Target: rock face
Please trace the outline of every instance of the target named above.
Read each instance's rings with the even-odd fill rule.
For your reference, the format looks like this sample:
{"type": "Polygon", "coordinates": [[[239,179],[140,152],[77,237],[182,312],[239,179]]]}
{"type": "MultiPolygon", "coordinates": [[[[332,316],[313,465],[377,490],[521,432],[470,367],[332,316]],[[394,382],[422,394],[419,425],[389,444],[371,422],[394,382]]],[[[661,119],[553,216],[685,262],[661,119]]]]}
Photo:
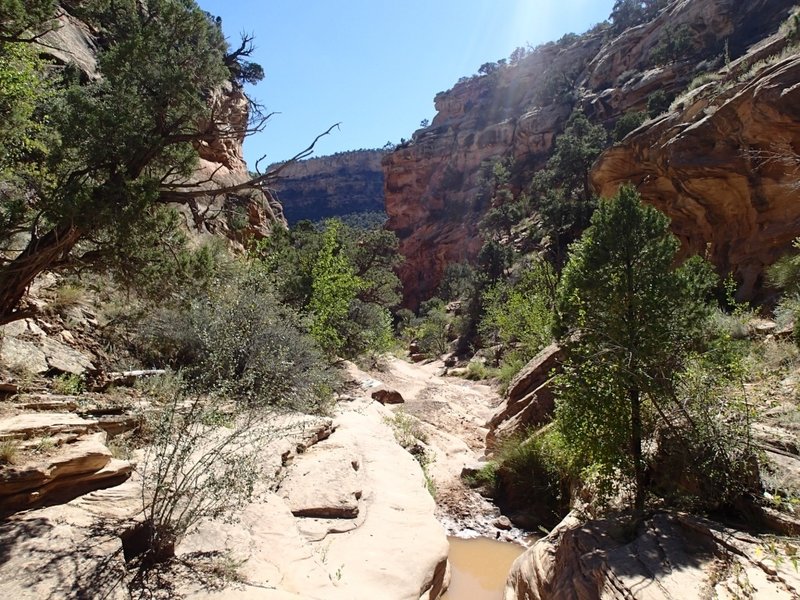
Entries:
{"type": "Polygon", "coordinates": [[[727,529],[713,522],[680,514],[659,513],[645,520],[632,536],[626,535],[623,526],[611,518],[582,523],[573,512],[547,536],[538,542],[515,561],[506,584],[503,600],[620,600],[634,598],[638,600],[676,600],[692,597],[736,598],[741,597],[788,599],[797,597],[800,592],[800,577],[780,549],[771,558],[766,549],[770,542],[747,534],[727,529]]]}
{"type": "Polygon", "coordinates": [[[106,445],[106,433],[101,431],[98,421],[79,417],[68,413],[36,413],[18,415],[0,420],[0,441],[15,444],[22,456],[11,464],[0,465],[0,514],[7,514],[48,504],[61,503],[95,490],[116,485],[126,480],[134,467],[127,461],[113,459],[106,445]]]}
{"type": "Polygon", "coordinates": [[[414,307],[433,294],[447,264],[474,260],[482,244],[478,235],[477,222],[488,206],[487,199],[480,199],[481,167],[486,161],[509,155],[526,156],[532,161],[543,162],[552,145],[555,133],[561,129],[570,112],[568,104],[560,103],[545,107],[537,106],[535,99],[541,88],[536,82],[548,64],[586,63],[599,47],[601,38],[594,38],[588,46],[550,47],[528,57],[517,66],[482,77],[474,77],[456,85],[452,90],[438,94],[435,99],[437,113],[430,127],[416,132],[410,142],[401,145],[384,159],[386,212],[390,215],[387,227],[398,235],[400,242],[399,250],[406,260],[399,268],[407,306],[414,307]]]}
{"type": "Polygon", "coordinates": [[[32,319],[25,319],[0,327],[3,342],[0,346],[0,364],[17,371],[41,374],[52,371],[80,376],[95,370],[95,366],[89,356],[47,334],[32,319]]]}
{"type": "Polygon", "coordinates": [[[281,178],[272,186],[283,207],[283,213],[290,225],[304,219],[313,221],[359,213],[384,211],[384,200],[383,196],[384,176],[380,161],[386,152],[381,150],[359,150],[304,160],[291,165],[281,172],[281,178]]]}
{"type": "Polygon", "coordinates": [[[632,181],[645,199],[671,217],[673,231],[681,240],[684,254],[705,254],[723,272],[733,272],[742,286],[740,292],[743,297],[751,297],[761,284],[764,269],[787,251],[800,232],[800,208],[797,203],[800,135],[800,53],[796,52],[766,67],[749,80],[719,91],[717,82],[709,84],[685,100],[682,108],[642,127],[603,155],[593,171],[592,180],[602,195],[611,195],[623,182],[632,181]]]}
{"type": "Polygon", "coordinates": [[[559,368],[565,356],[564,349],[557,344],[553,343],[545,348],[518,373],[510,383],[504,402],[498,407],[486,425],[489,430],[486,439],[487,449],[491,450],[495,447],[498,440],[522,431],[526,428],[544,424],[550,420],[554,409],[554,394],[549,384],[554,370],[559,368]]]}
{"type": "MultiPolygon", "coordinates": [[[[575,40],[566,37],[558,43],[544,45],[514,64],[500,67],[488,75],[468,78],[435,97],[437,113],[430,127],[421,130],[385,158],[387,227],[399,235],[401,252],[407,259],[400,269],[407,306],[412,307],[433,294],[447,264],[474,259],[481,245],[476,224],[489,205],[480,193],[480,164],[503,157],[515,157],[523,177],[513,184],[524,187],[532,171],[541,168],[572,109],[580,106],[591,118],[610,126],[625,112],[646,110],[649,96],[658,90],[670,100],[698,74],[719,68],[726,48],[731,59],[738,59],[748,46],[773,34],[794,4],[791,0],[765,0],[743,3],[732,0],[675,0],[651,22],[629,29],[616,38],[606,38],[602,32],[588,33],[575,40]],[[680,60],[670,62],[655,58],[667,38],[679,29],[687,35],[687,47],[680,60]]],[[[594,178],[603,190],[630,173],[607,168],[594,178]]],[[[694,145],[694,161],[705,165],[704,153],[715,145],[706,138],[704,146],[694,145]]],[[[735,148],[734,141],[728,142],[724,131],[713,130],[717,146],[735,148]]],[[[637,164],[631,156],[610,163],[637,164]]],[[[738,163],[728,163],[729,170],[736,171],[738,163]]],[[[703,230],[703,222],[693,233],[703,230]]]]}

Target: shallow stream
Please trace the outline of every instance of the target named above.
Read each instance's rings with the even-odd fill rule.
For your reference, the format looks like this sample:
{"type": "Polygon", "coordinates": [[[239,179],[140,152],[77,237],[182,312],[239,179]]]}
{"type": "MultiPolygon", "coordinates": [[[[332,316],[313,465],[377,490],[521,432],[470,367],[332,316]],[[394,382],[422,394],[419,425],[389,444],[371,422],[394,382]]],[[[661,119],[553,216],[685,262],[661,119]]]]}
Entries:
{"type": "Polygon", "coordinates": [[[501,542],[486,538],[465,539],[449,537],[450,548],[449,557],[451,568],[451,580],[449,588],[441,600],[502,600],[504,585],[512,563],[526,548],[513,543],[501,542]]]}

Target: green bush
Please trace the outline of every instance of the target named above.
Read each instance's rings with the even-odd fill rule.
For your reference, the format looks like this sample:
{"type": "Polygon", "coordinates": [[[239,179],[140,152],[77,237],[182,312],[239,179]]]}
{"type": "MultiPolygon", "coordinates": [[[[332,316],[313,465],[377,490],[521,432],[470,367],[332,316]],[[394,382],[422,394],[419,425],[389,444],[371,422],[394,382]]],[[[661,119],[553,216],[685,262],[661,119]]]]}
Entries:
{"type": "Polygon", "coordinates": [[[447,352],[453,320],[446,310],[445,303],[440,299],[435,298],[423,303],[420,309],[420,317],[414,320],[413,325],[416,340],[421,352],[430,356],[439,356],[447,352]]]}
{"type": "Polygon", "coordinates": [[[246,276],[241,282],[229,282],[212,291],[208,302],[194,302],[192,309],[192,323],[201,347],[198,363],[189,368],[190,377],[204,389],[226,393],[252,404],[268,404],[312,412],[325,411],[335,379],[326,366],[326,360],[312,339],[297,328],[295,316],[278,302],[271,290],[258,276],[248,280],[246,276]]]}
{"type": "Polygon", "coordinates": [[[258,482],[267,476],[259,450],[272,441],[295,431],[300,427],[290,428],[273,412],[229,402],[220,396],[202,397],[175,390],[171,394],[165,389],[166,395],[161,397],[160,411],[151,415],[147,427],[150,437],[150,444],[139,466],[143,477],[142,501],[144,521],[137,528],[142,562],[145,566],[167,561],[174,557],[176,543],[204,518],[232,521],[252,497],[258,482]]]}
{"type": "Polygon", "coordinates": [[[496,340],[507,346],[515,345],[521,361],[525,362],[531,358],[553,338],[551,333],[554,321],[553,297],[556,281],[556,275],[550,265],[544,261],[535,261],[523,274],[519,280],[512,284],[504,282],[491,287],[483,295],[484,315],[479,325],[479,330],[484,340],[496,340]]]}
{"type": "Polygon", "coordinates": [[[746,394],[742,387],[741,372],[720,369],[716,356],[710,362],[704,354],[693,359],[680,377],[676,391],[679,409],[670,409],[670,425],[659,427],[655,436],[657,449],[650,466],[654,491],[671,503],[687,509],[707,511],[735,508],[739,500],[747,495],[754,496],[759,493],[758,467],[756,451],[750,432],[750,423],[754,416],[746,394]]]}
{"type": "Polygon", "coordinates": [[[498,378],[500,385],[499,393],[505,394],[510,383],[519,371],[525,366],[526,362],[518,352],[509,352],[504,355],[499,368],[498,378]]]}
{"type": "Polygon", "coordinates": [[[641,112],[629,111],[619,118],[615,126],[612,134],[615,141],[620,141],[627,135],[642,125],[646,121],[648,116],[646,112],[640,111],[641,112]]]}
{"type": "Polygon", "coordinates": [[[85,383],[82,377],[76,374],[63,374],[53,380],[52,385],[53,391],[58,394],[69,395],[77,395],[83,392],[85,388],[85,383]]]}
{"type": "Polygon", "coordinates": [[[657,90],[648,97],[647,108],[647,114],[649,118],[654,118],[668,111],[673,100],[662,90],[657,90]]]}
{"type": "Polygon", "coordinates": [[[564,441],[556,429],[551,427],[529,435],[514,436],[501,443],[493,459],[497,466],[495,499],[505,511],[525,514],[525,526],[538,526],[553,527],[569,510],[569,483],[573,472],[572,459],[564,441]]]}
{"type": "Polygon", "coordinates": [[[190,302],[186,308],[162,309],[144,317],[141,323],[141,335],[136,347],[137,354],[144,362],[183,370],[187,381],[199,391],[228,395],[250,405],[280,406],[310,412],[325,411],[336,381],[325,358],[312,339],[299,328],[297,315],[278,301],[266,276],[258,270],[236,274],[226,281],[211,285],[207,293],[190,302]]]}
{"type": "Polygon", "coordinates": [[[491,368],[481,361],[473,360],[468,363],[466,371],[463,375],[464,378],[473,381],[483,381],[494,378],[498,375],[498,369],[491,368]]]}

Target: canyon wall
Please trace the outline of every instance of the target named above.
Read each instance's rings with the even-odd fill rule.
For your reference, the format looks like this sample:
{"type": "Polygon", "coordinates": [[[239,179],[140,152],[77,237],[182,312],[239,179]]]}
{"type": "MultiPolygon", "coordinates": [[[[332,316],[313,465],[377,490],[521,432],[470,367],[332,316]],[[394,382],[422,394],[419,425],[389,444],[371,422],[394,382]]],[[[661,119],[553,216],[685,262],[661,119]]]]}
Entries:
{"type": "MultiPolygon", "coordinates": [[[[719,70],[742,58],[751,46],[775,34],[795,3],[788,0],[758,0],[744,4],[735,0],[675,0],[649,23],[632,27],[615,38],[599,27],[581,36],[566,36],[560,42],[543,45],[514,64],[500,64],[493,72],[465,79],[435,98],[437,113],[430,126],[419,131],[384,159],[386,208],[389,228],[398,234],[405,261],[399,272],[405,288],[405,305],[413,307],[433,294],[448,263],[474,260],[482,244],[476,223],[489,207],[478,198],[481,164],[510,156],[529,173],[543,166],[571,111],[581,107],[590,118],[610,128],[625,112],[646,110],[654,93],[660,92],[668,105],[698,75],[719,70]],[[681,34],[680,49],[669,46],[681,34]]],[[[757,281],[761,266],[779,254],[793,234],[787,230],[770,251],[756,260],[751,256],[770,234],[752,238],[753,228],[770,229],[763,217],[730,238],[708,236],[709,226],[720,228],[716,217],[709,216],[709,225],[671,214],[669,207],[682,205],[676,191],[668,192],[663,178],[654,201],[672,217],[687,249],[694,250],[710,242],[716,246],[712,256],[721,271],[733,265],[750,288],[757,281]]],[[[605,194],[626,178],[640,183],[647,174],[634,167],[646,146],[651,164],[667,163],[668,136],[659,147],[649,143],[691,114],[651,120],[602,159],[592,181],[605,194]]],[[[729,119],[721,129],[710,125],[683,140],[683,161],[704,164],[708,148],[735,144],[732,134],[752,137],[736,129],[744,123],[729,119]]],[[[726,163],[719,155],[716,170],[740,171],[738,161],[726,163]]],[[[781,209],[762,210],[761,215],[777,215],[781,209]]],[[[672,188],[678,189],[675,178],[684,175],[671,172],[672,188]]],[[[753,193],[750,182],[747,194],[763,197],[763,190],[753,193]]],[[[781,81],[788,83],[793,75],[785,73],[781,81]]],[[[646,201],[651,187],[642,187],[646,201]]],[[[778,123],[793,119],[788,112],[778,123]]],[[[764,102],[765,93],[758,93],[758,102],[764,102]]],[[[754,119],[769,120],[766,114],[754,119]]]]}
{"type": "Polygon", "coordinates": [[[382,150],[357,150],[316,158],[312,158],[294,163],[281,172],[281,178],[271,186],[283,207],[283,212],[290,225],[304,219],[314,221],[357,213],[385,211],[383,198],[384,176],[380,161],[386,152],[382,150]]]}
{"type": "Polygon", "coordinates": [[[796,201],[800,187],[800,52],[796,49],[750,78],[727,87],[725,81],[709,83],[688,96],[675,110],[633,132],[620,144],[603,153],[593,172],[593,182],[603,196],[612,195],[620,184],[631,180],[646,199],[672,218],[672,230],[680,238],[685,255],[698,253],[706,256],[723,272],[732,272],[741,285],[740,296],[746,299],[758,293],[763,282],[764,269],[787,251],[800,232],[800,205],[796,201]]]}

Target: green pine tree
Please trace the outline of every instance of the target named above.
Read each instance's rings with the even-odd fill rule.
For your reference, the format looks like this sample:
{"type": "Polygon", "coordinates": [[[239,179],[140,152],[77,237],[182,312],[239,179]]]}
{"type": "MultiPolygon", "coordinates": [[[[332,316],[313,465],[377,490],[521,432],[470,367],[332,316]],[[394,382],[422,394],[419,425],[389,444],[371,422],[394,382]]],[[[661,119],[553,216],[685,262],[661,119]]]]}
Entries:
{"type": "Polygon", "coordinates": [[[602,202],[592,218],[590,227],[573,247],[558,290],[559,311],[562,328],[579,332],[579,341],[572,344],[564,373],[558,379],[557,421],[565,438],[587,465],[609,474],[619,469],[632,477],[634,485],[634,509],[640,513],[644,506],[645,492],[642,441],[648,427],[648,416],[659,411],[661,401],[668,395],[707,314],[703,300],[713,280],[706,262],[695,258],[678,268],[674,268],[679,242],[669,231],[667,217],[654,208],[643,204],[633,186],[624,186],[615,198],[602,202]]]}

